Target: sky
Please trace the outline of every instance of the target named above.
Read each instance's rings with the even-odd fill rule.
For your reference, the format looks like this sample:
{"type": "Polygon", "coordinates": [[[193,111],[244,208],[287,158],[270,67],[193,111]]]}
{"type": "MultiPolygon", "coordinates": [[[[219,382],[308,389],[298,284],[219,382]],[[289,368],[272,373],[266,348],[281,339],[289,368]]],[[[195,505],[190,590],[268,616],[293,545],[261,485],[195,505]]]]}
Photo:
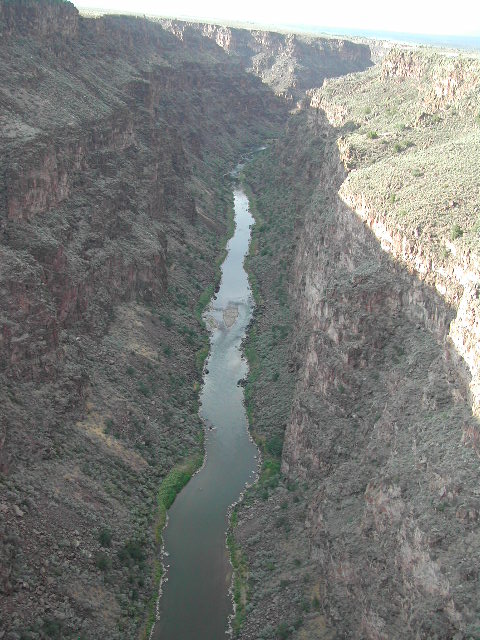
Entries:
{"type": "Polygon", "coordinates": [[[222,21],[247,22],[263,25],[280,26],[301,26],[351,29],[444,35],[480,35],[480,2],[476,0],[407,0],[331,0],[296,0],[287,2],[250,0],[231,2],[218,0],[72,0],[78,8],[100,8],[105,10],[177,17],[206,18],[222,21]]]}

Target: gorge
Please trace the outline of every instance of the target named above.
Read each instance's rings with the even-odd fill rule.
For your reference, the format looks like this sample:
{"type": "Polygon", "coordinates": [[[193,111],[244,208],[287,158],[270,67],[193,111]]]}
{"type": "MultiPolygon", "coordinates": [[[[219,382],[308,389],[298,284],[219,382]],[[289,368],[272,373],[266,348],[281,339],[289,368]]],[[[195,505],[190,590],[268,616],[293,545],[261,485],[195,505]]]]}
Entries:
{"type": "Polygon", "coordinates": [[[266,149],[243,168],[241,179],[256,221],[246,266],[256,306],[242,347],[250,370],[234,393],[244,393],[250,432],[262,454],[258,481],[233,509],[227,539],[233,565],[234,637],[257,640],[270,638],[463,639],[480,638],[479,583],[479,402],[480,62],[473,56],[402,47],[383,50],[381,60],[366,45],[337,38],[320,38],[124,16],[81,16],[69,1],[0,0],[0,326],[0,638],[147,639],[155,619],[165,512],[204,460],[205,440],[199,394],[209,351],[205,309],[218,288],[227,240],[234,234],[232,170],[245,152],[264,144],[266,149]]]}

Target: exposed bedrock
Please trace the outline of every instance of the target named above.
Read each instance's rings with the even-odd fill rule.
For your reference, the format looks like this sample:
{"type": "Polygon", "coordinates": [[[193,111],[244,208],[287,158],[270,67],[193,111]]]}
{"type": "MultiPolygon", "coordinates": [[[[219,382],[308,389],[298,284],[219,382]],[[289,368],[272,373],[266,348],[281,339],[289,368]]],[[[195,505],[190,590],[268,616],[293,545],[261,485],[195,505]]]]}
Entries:
{"type": "Polygon", "coordinates": [[[294,297],[305,344],[291,419],[285,435],[283,470],[290,478],[306,480],[313,491],[305,523],[311,558],[317,564],[321,598],[334,626],[348,638],[357,628],[358,637],[375,638],[427,637],[450,638],[475,623],[479,563],[476,527],[480,506],[477,486],[479,461],[470,445],[476,445],[477,421],[472,415],[469,399],[469,370],[447,333],[456,311],[440,294],[383,251],[375,234],[337,194],[342,179],[340,158],[327,143],[326,162],[319,177],[322,197],[307,213],[294,269],[294,297]]]}
{"type": "Polygon", "coordinates": [[[163,20],[164,26],[183,39],[196,32],[214,41],[230,55],[240,61],[244,67],[259,77],[277,93],[292,102],[301,98],[307,89],[320,86],[324,79],[363,70],[372,65],[370,49],[367,45],[355,43],[347,39],[305,36],[296,34],[285,34],[259,30],[249,30],[209,24],[186,23],[174,20],[163,20]]]}
{"type": "Polygon", "coordinates": [[[197,413],[200,370],[194,354],[205,349],[206,331],[197,320],[196,306],[202,291],[213,284],[232,199],[228,174],[243,151],[275,133],[285,120],[286,108],[258,78],[248,74],[216,44],[198,35],[185,44],[152,21],[120,17],[84,19],[69,2],[0,2],[1,141],[0,156],[0,638],[136,638],[145,632],[158,574],[156,537],[156,494],[163,478],[177,462],[201,449],[202,427],[197,413]]]}
{"type": "MultiPolygon", "coordinates": [[[[419,86],[417,76],[385,73],[385,69],[403,68],[404,53],[392,52],[384,61],[385,68],[328,82],[310,94],[303,111],[292,120],[286,134],[249,176],[261,210],[280,220],[282,205],[275,197],[277,189],[288,205],[298,199],[297,220],[292,236],[296,253],[290,273],[290,302],[296,312],[289,368],[295,371],[296,385],[284,439],[282,470],[287,478],[274,490],[267,484],[242,507],[236,534],[247,553],[251,569],[251,603],[240,638],[288,632],[296,638],[434,639],[469,638],[478,633],[479,519],[478,458],[478,284],[480,280],[475,222],[475,192],[468,171],[448,169],[440,147],[457,139],[465,143],[470,162],[477,163],[478,140],[473,120],[479,101],[471,63],[419,55],[408,67],[424,66],[419,86]],[[430,99],[438,93],[431,79],[457,78],[442,100],[430,99]],[[398,122],[407,122],[411,153],[403,155],[398,122]],[[428,126],[417,115],[428,111],[434,118],[428,126]],[[443,183],[454,204],[437,190],[443,183]],[[463,230],[454,234],[456,220],[463,230]]],[[[276,396],[276,384],[265,379],[253,383],[253,394],[260,409],[276,396]],[[261,383],[264,387],[262,397],[254,396],[261,383]]],[[[267,278],[258,268],[256,274],[268,314],[276,304],[265,285],[267,278]]],[[[268,231],[259,239],[259,255],[270,250],[268,231]]],[[[270,331],[260,321],[255,331],[261,334],[270,331]]],[[[280,352],[274,345],[270,360],[280,352]]],[[[257,421],[254,429],[265,437],[257,421]]]]}

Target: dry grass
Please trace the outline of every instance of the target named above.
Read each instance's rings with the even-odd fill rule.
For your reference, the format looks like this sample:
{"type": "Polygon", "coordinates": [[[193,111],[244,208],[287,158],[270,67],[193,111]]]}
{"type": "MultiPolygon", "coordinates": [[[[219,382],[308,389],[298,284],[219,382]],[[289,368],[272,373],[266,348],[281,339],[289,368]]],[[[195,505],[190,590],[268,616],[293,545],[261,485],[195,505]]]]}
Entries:
{"type": "Polygon", "coordinates": [[[410,58],[393,51],[382,67],[375,67],[363,73],[327,81],[322,89],[312,91],[312,103],[321,105],[333,125],[339,128],[341,156],[350,172],[341,192],[363,194],[372,209],[385,214],[386,222],[428,242],[434,252],[444,251],[452,237],[452,227],[457,224],[464,233],[453,240],[459,245],[479,253],[480,206],[480,63],[467,57],[453,58],[427,52],[417,52],[410,58]],[[396,74],[404,73],[411,76],[387,75],[388,62],[398,56],[405,63],[406,71],[396,68],[396,74]]]}

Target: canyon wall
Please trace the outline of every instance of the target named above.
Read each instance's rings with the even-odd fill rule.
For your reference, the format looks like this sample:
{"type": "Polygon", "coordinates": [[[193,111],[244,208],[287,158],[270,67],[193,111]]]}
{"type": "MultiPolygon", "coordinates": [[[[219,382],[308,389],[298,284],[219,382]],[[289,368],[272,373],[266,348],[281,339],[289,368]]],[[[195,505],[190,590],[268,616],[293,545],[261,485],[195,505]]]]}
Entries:
{"type": "Polygon", "coordinates": [[[295,101],[302,97],[306,90],[321,85],[324,79],[364,70],[372,65],[370,49],[367,45],[355,43],[349,40],[341,38],[314,37],[296,34],[285,34],[261,30],[249,30],[209,24],[186,23],[174,20],[163,20],[164,26],[183,39],[196,32],[215,42],[233,57],[238,59],[245,68],[262,79],[262,81],[272,87],[276,93],[290,101],[295,101]]]}
{"type": "Polygon", "coordinates": [[[233,207],[229,172],[243,152],[278,134],[287,119],[288,101],[328,76],[369,66],[369,49],[343,40],[321,40],[119,16],[82,17],[71,3],[54,0],[4,0],[0,2],[0,102],[0,514],[0,637],[9,640],[24,638],[147,638],[160,574],[157,491],[171,469],[191,470],[201,457],[203,432],[198,415],[198,390],[208,339],[199,314],[214,287],[233,207]]]}
{"type": "MultiPolygon", "coordinates": [[[[286,133],[248,176],[261,214],[282,220],[282,207],[274,192],[281,189],[287,205],[297,202],[296,222],[290,231],[295,257],[288,278],[291,304],[295,309],[289,358],[274,345],[295,386],[291,412],[279,416],[286,427],[280,473],[273,484],[266,476],[240,510],[236,534],[250,562],[250,603],[238,637],[359,638],[371,639],[416,638],[473,638],[478,634],[478,519],[480,511],[478,488],[478,246],[479,70],[477,61],[425,53],[392,50],[377,69],[325,82],[322,88],[309,91],[302,111],[291,121],[286,133]]],[[[276,383],[249,381],[258,412],[277,395],[276,383]]],[[[265,277],[254,260],[252,268],[268,308],[274,307],[265,277]]],[[[259,237],[259,255],[274,248],[269,231],[259,237]]],[[[259,322],[256,333],[269,330],[259,322]]],[[[256,420],[255,429],[268,438],[256,420]]]]}
{"type": "Polygon", "coordinates": [[[70,3],[47,1],[0,2],[0,102],[0,406],[0,637],[10,640],[21,638],[141,638],[156,595],[158,547],[155,538],[157,492],[164,476],[187,456],[201,454],[203,429],[198,416],[198,391],[207,335],[198,318],[198,303],[203,290],[213,291],[217,258],[221,253],[233,204],[228,174],[244,150],[260,143],[264,135],[274,135],[285,119],[287,109],[259,79],[247,73],[218,46],[199,34],[185,43],[150,21],[120,17],[84,19],[70,3]]]}

